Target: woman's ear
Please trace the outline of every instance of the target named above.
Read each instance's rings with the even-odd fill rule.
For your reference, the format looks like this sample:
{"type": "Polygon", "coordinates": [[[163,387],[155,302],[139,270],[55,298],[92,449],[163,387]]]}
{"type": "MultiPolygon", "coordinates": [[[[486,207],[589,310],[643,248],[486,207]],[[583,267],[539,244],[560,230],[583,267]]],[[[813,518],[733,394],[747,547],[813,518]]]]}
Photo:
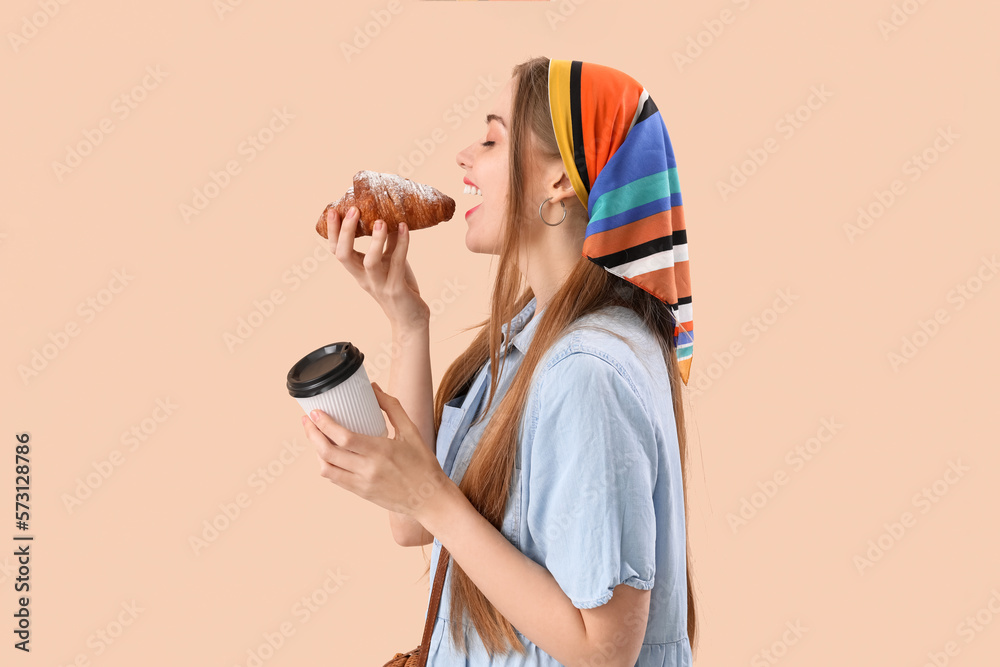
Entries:
{"type": "Polygon", "coordinates": [[[544,176],[540,183],[544,184],[544,190],[536,197],[540,202],[551,196],[547,206],[558,206],[561,202],[567,209],[568,215],[573,218],[587,219],[587,213],[579,199],[566,172],[565,168],[560,159],[553,159],[544,166],[544,176]]]}
{"type": "Polygon", "coordinates": [[[557,182],[553,184],[555,192],[551,194],[552,198],[551,202],[554,204],[561,202],[565,204],[570,204],[570,197],[575,197],[575,192],[570,180],[563,170],[557,182]]]}

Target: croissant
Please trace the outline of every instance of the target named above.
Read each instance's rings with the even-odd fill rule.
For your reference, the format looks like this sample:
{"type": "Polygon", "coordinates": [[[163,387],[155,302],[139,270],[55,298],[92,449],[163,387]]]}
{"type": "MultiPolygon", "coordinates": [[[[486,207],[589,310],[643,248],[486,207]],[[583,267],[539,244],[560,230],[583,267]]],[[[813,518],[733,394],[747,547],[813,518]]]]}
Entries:
{"type": "Polygon", "coordinates": [[[357,206],[360,214],[355,236],[371,235],[375,221],[380,219],[386,222],[388,233],[396,233],[398,222],[405,222],[410,230],[423,229],[451,219],[454,214],[456,204],[452,198],[431,187],[394,174],[362,170],[353,175],[353,184],[342,197],[325,208],[316,225],[316,230],[322,237],[327,238],[326,214],[330,207],[334,206],[343,220],[351,206],[357,206]]]}

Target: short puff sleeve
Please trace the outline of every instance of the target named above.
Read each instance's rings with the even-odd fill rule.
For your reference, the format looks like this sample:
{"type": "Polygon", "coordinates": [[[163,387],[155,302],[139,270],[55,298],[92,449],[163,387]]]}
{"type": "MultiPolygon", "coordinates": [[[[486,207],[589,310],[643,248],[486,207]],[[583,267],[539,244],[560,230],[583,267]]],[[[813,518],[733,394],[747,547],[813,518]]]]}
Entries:
{"type": "Polygon", "coordinates": [[[652,588],[654,583],[656,528],[653,497],[657,466],[657,447],[653,426],[633,386],[611,361],[589,352],[572,352],[541,373],[537,390],[537,421],[531,445],[526,522],[535,553],[577,608],[594,608],[610,601],[615,586],[623,583],[644,591],[652,588]]]}

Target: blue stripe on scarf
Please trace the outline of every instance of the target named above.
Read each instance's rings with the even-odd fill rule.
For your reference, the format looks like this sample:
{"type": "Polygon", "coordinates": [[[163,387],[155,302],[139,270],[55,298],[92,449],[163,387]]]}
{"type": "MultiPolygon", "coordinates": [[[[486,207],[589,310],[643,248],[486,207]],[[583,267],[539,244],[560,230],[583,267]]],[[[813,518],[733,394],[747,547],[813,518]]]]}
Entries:
{"type": "MultiPolygon", "coordinates": [[[[681,205],[680,189],[676,173],[676,163],[662,115],[657,111],[631,128],[626,138],[601,170],[590,191],[588,199],[590,220],[595,221],[619,215],[627,210],[625,202],[630,200],[632,206],[647,204],[658,199],[665,199],[669,194],[671,207],[681,205]],[[600,201],[607,194],[611,195],[607,202],[600,201]]],[[[649,213],[632,216],[633,220],[645,218],[649,213]]],[[[617,224],[609,224],[607,228],[612,228],[628,221],[623,221],[617,224]]]]}
{"type": "MultiPolygon", "coordinates": [[[[618,214],[591,221],[587,224],[585,235],[586,236],[614,229],[634,221],[642,219],[671,208],[668,198],[662,197],[653,201],[626,210],[618,214]]],[[[603,202],[598,202],[595,208],[603,208],[603,202]]]]}

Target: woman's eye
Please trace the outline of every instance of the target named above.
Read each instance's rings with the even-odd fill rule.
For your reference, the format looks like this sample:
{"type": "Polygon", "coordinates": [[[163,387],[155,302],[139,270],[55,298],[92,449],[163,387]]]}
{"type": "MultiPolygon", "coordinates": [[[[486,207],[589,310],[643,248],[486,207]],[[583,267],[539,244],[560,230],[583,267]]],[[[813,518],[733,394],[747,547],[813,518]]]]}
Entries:
{"type": "Polygon", "coordinates": [[[485,147],[486,147],[494,145],[495,142],[493,141],[487,141],[480,144],[485,147]]]}

